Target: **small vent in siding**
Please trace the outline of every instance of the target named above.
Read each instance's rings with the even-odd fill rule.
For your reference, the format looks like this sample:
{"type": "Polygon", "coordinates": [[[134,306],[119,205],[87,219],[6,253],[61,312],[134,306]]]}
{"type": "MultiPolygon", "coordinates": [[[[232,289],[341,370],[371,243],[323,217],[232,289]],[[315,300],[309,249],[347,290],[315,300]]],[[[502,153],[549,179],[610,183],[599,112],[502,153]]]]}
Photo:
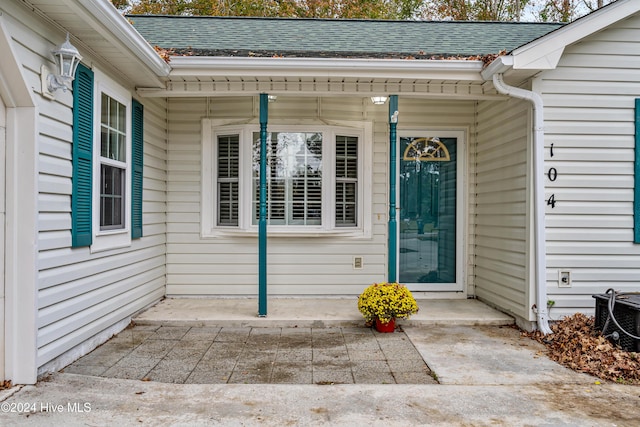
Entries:
{"type": "Polygon", "coordinates": [[[362,269],[363,267],[363,258],[359,256],[357,256],[353,258],[353,268],[356,269],[362,269]]]}

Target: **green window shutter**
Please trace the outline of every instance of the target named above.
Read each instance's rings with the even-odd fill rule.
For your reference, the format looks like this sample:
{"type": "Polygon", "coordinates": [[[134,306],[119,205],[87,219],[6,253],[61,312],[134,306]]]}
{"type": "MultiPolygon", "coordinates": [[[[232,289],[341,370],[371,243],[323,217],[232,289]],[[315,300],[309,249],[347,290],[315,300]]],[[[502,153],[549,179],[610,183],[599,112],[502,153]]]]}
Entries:
{"type": "Polygon", "coordinates": [[[94,78],[93,71],[79,63],[73,83],[73,166],[72,189],[72,247],[79,247],[92,245],[92,203],[93,135],[93,82],[94,78]]]}
{"type": "Polygon", "coordinates": [[[132,186],[131,195],[132,199],[131,204],[131,236],[133,239],[142,237],[142,204],[143,182],[143,148],[144,142],[143,138],[144,134],[143,129],[143,105],[134,99],[132,105],[132,186]]]}
{"type": "Polygon", "coordinates": [[[640,98],[635,99],[635,111],[634,115],[635,121],[635,153],[634,176],[634,243],[640,243],[640,98]]]}

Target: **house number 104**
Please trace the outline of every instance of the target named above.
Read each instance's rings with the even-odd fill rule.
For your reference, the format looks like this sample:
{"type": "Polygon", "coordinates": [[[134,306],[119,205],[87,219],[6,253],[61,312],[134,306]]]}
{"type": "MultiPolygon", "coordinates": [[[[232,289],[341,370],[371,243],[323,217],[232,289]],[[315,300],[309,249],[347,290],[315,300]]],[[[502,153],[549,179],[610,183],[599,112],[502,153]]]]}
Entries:
{"type": "MultiPolygon", "coordinates": [[[[556,167],[552,167],[548,170],[547,174],[547,178],[552,182],[556,181],[558,173],[556,167]]],[[[549,198],[547,200],[547,205],[551,206],[551,208],[555,208],[556,201],[555,198],[555,194],[551,194],[549,198]]],[[[553,142],[550,146],[550,157],[554,157],[553,147],[554,149],[554,145],[553,142]]]]}

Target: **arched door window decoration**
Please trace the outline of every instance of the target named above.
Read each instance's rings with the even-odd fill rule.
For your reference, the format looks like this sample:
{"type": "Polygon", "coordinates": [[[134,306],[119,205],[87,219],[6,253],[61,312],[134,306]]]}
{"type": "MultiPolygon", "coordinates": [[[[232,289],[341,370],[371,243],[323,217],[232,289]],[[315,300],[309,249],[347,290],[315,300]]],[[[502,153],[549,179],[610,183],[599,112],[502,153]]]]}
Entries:
{"type": "Polygon", "coordinates": [[[445,145],[436,137],[429,138],[423,137],[425,138],[417,138],[410,143],[405,150],[403,156],[403,160],[412,161],[421,161],[425,162],[434,161],[450,161],[450,157],[449,152],[445,145]]]}

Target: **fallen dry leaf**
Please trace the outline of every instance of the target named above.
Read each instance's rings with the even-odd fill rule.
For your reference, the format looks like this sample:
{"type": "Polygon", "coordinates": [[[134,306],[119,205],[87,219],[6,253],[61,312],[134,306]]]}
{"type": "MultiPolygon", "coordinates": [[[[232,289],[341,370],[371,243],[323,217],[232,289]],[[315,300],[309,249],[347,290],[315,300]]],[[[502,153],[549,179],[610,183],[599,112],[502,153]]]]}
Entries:
{"type": "Polygon", "coordinates": [[[553,360],[576,371],[590,374],[599,378],[626,384],[640,384],[640,354],[623,350],[617,347],[601,335],[595,328],[595,317],[577,313],[551,325],[552,334],[544,336],[538,331],[522,333],[544,344],[547,349],[547,355],[553,360]]]}

